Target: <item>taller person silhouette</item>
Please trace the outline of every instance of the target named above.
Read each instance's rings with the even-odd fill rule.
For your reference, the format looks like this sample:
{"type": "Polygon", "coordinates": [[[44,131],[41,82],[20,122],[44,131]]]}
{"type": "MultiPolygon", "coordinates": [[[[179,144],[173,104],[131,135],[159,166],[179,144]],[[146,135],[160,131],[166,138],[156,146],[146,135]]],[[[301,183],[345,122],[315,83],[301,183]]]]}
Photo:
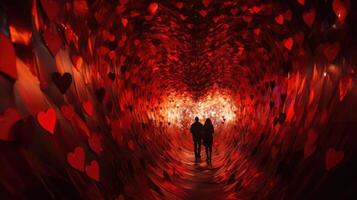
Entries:
{"type": "Polygon", "coordinates": [[[195,117],[195,121],[191,126],[190,130],[192,134],[192,137],[194,145],[195,160],[197,160],[201,157],[200,155],[201,151],[201,147],[202,135],[203,125],[199,122],[199,118],[197,117],[195,117]]]}

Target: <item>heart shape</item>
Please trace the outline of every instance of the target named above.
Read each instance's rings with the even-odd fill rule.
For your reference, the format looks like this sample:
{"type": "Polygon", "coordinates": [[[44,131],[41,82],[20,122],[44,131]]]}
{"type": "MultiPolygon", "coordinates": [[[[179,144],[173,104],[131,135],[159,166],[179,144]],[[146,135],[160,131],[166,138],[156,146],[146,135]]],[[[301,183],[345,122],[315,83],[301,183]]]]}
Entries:
{"type": "Polygon", "coordinates": [[[207,10],[200,10],[198,11],[201,16],[204,17],[207,15],[207,10]]]}
{"type": "Polygon", "coordinates": [[[292,37],[290,37],[288,38],[283,41],[284,47],[290,51],[292,48],[294,42],[292,37]]]}
{"type": "Polygon", "coordinates": [[[77,170],[82,171],[84,170],[85,154],[84,149],[81,147],[76,147],[74,150],[74,152],[71,152],[67,154],[67,160],[70,166],[77,170]]]}
{"type": "Polygon", "coordinates": [[[284,18],[282,14],[278,15],[275,17],[276,24],[277,22],[280,26],[281,25],[284,23],[284,18]]]}
{"type": "Polygon", "coordinates": [[[123,18],[122,17],[121,22],[124,28],[127,26],[128,22],[129,21],[125,18],[123,18]]]}
{"type": "Polygon", "coordinates": [[[93,109],[93,105],[91,101],[88,100],[84,102],[83,101],[82,105],[84,109],[84,110],[89,116],[93,116],[94,111],[93,109]]]}
{"type": "Polygon", "coordinates": [[[91,161],[90,165],[87,165],[85,169],[85,171],[88,176],[89,177],[97,181],[99,181],[100,177],[100,169],[97,161],[93,160],[94,161],[91,161]]]}
{"type": "Polygon", "coordinates": [[[55,84],[62,94],[63,94],[67,91],[70,86],[72,82],[72,76],[71,74],[67,72],[62,75],[58,72],[54,72],[52,75],[52,79],[55,84]]]}
{"type": "Polygon", "coordinates": [[[155,15],[157,11],[159,6],[158,7],[158,3],[154,2],[149,5],[148,9],[152,15],[155,15]]]}
{"type": "Polygon", "coordinates": [[[100,135],[98,134],[92,134],[91,137],[88,138],[88,144],[91,150],[95,152],[95,153],[99,155],[103,150],[102,147],[102,139],[100,135]]]}
{"type": "Polygon", "coordinates": [[[315,9],[311,9],[309,10],[304,12],[303,15],[303,19],[306,25],[309,25],[307,26],[312,27],[313,24],[315,19],[316,14],[315,9]]]}
{"type": "Polygon", "coordinates": [[[8,141],[11,140],[10,131],[14,124],[21,119],[21,116],[17,110],[13,108],[7,108],[4,113],[4,114],[0,116],[0,125],[1,123],[0,130],[0,140],[8,141]]]}
{"type": "Polygon", "coordinates": [[[326,153],[325,158],[326,170],[329,170],[333,168],[339,163],[343,160],[344,156],[344,152],[342,150],[338,151],[330,147],[326,153]]]}
{"type": "Polygon", "coordinates": [[[350,0],[333,0],[332,7],[338,19],[341,23],[344,23],[345,19],[346,18],[349,11],[350,4],[350,0]]]}
{"type": "Polygon", "coordinates": [[[42,111],[37,114],[37,119],[42,128],[43,128],[47,131],[52,134],[54,134],[54,131],[56,123],[57,118],[56,116],[56,112],[53,108],[49,108],[46,112],[42,111]]]}
{"type": "Polygon", "coordinates": [[[70,105],[63,105],[61,108],[62,113],[67,120],[72,120],[72,117],[73,119],[75,113],[73,107],[70,105]]]}
{"type": "Polygon", "coordinates": [[[333,43],[328,43],[323,45],[324,49],[323,48],[323,52],[326,58],[329,62],[333,62],[336,58],[340,50],[340,44],[339,42],[335,42],[333,43]]]}
{"type": "Polygon", "coordinates": [[[7,37],[2,33],[0,33],[0,72],[1,72],[15,80],[17,79],[16,60],[16,56],[15,51],[10,39],[7,37]]]}

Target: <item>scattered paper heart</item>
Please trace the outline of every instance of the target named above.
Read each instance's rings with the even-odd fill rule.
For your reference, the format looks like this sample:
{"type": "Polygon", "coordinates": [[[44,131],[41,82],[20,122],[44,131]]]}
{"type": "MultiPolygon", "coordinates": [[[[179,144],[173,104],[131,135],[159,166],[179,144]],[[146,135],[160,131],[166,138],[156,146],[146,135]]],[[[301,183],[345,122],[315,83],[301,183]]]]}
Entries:
{"type": "Polygon", "coordinates": [[[337,151],[333,148],[329,148],[326,153],[325,155],[325,159],[326,169],[327,171],[333,168],[343,160],[344,156],[344,152],[341,150],[337,151]]]}
{"type": "Polygon", "coordinates": [[[62,94],[66,93],[66,92],[70,86],[72,82],[72,76],[71,74],[67,72],[62,75],[58,72],[54,72],[52,75],[52,79],[55,84],[62,94]]]}
{"type": "Polygon", "coordinates": [[[86,100],[88,101],[84,101],[82,104],[82,108],[83,107],[85,112],[90,116],[93,116],[94,112],[94,110],[92,102],[90,100],[86,100]]]}
{"type": "Polygon", "coordinates": [[[67,160],[70,166],[77,170],[82,171],[84,170],[85,154],[84,149],[81,147],[79,146],[74,149],[74,152],[71,152],[67,154],[67,160]]]}
{"type": "Polygon", "coordinates": [[[48,110],[44,112],[45,111],[40,111],[37,115],[37,119],[42,128],[43,128],[47,131],[52,134],[54,134],[55,127],[57,118],[56,113],[56,112],[53,108],[49,108],[48,110]]]}
{"type": "Polygon", "coordinates": [[[85,171],[88,176],[89,177],[97,181],[101,180],[100,179],[100,169],[97,161],[93,160],[93,162],[92,160],[89,166],[88,164],[85,168],[85,171]]]}

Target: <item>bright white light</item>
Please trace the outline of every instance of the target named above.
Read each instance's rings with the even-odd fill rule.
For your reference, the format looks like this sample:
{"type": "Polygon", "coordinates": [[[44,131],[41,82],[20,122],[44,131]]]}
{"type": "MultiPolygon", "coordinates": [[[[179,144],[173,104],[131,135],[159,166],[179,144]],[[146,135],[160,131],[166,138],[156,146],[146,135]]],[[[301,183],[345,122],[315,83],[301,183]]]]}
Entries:
{"type": "Polygon", "coordinates": [[[220,92],[216,91],[211,93],[200,99],[195,101],[189,95],[179,94],[171,94],[168,98],[166,102],[163,102],[161,114],[170,122],[179,126],[184,125],[190,124],[194,119],[197,115],[203,124],[206,118],[210,118],[214,124],[229,123],[235,119],[236,115],[235,113],[236,109],[234,101],[231,97],[220,92]]]}

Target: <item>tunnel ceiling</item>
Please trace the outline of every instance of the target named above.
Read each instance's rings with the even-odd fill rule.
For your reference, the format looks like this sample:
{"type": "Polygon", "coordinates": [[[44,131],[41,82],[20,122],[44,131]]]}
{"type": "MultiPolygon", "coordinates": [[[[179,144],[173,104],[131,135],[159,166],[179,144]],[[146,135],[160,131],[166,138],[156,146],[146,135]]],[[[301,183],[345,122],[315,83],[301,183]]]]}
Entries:
{"type": "MultiPolygon", "coordinates": [[[[89,37],[93,41],[94,57],[103,64],[111,66],[121,73],[137,70],[137,74],[131,74],[132,78],[139,76],[149,77],[142,82],[152,81],[153,74],[160,76],[159,87],[176,90],[184,88],[194,95],[199,96],[216,84],[221,88],[237,91],[248,87],[270,78],[269,74],[278,74],[285,76],[293,70],[298,70],[314,63],[327,63],[329,59],[337,59],[339,47],[351,41],[353,32],[346,32],[343,27],[353,23],[352,18],[345,22],[346,15],[350,5],[349,1],[334,1],[334,6],[322,6],[328,3],[324,1],[299,1],[295,0],[283,1],[216,1],[212,0],[194,1],[123,1],[77,1],[72,5],[67,3],[66,9],[70,20],[64,23],[64,28],[70,26],[78,36],[79,42],[85,43],[89,37]],[[332,48],[332,54],[327,50],[332,48]]],[[[88,49],[78,49],[83,52],[88,49]]]]}

